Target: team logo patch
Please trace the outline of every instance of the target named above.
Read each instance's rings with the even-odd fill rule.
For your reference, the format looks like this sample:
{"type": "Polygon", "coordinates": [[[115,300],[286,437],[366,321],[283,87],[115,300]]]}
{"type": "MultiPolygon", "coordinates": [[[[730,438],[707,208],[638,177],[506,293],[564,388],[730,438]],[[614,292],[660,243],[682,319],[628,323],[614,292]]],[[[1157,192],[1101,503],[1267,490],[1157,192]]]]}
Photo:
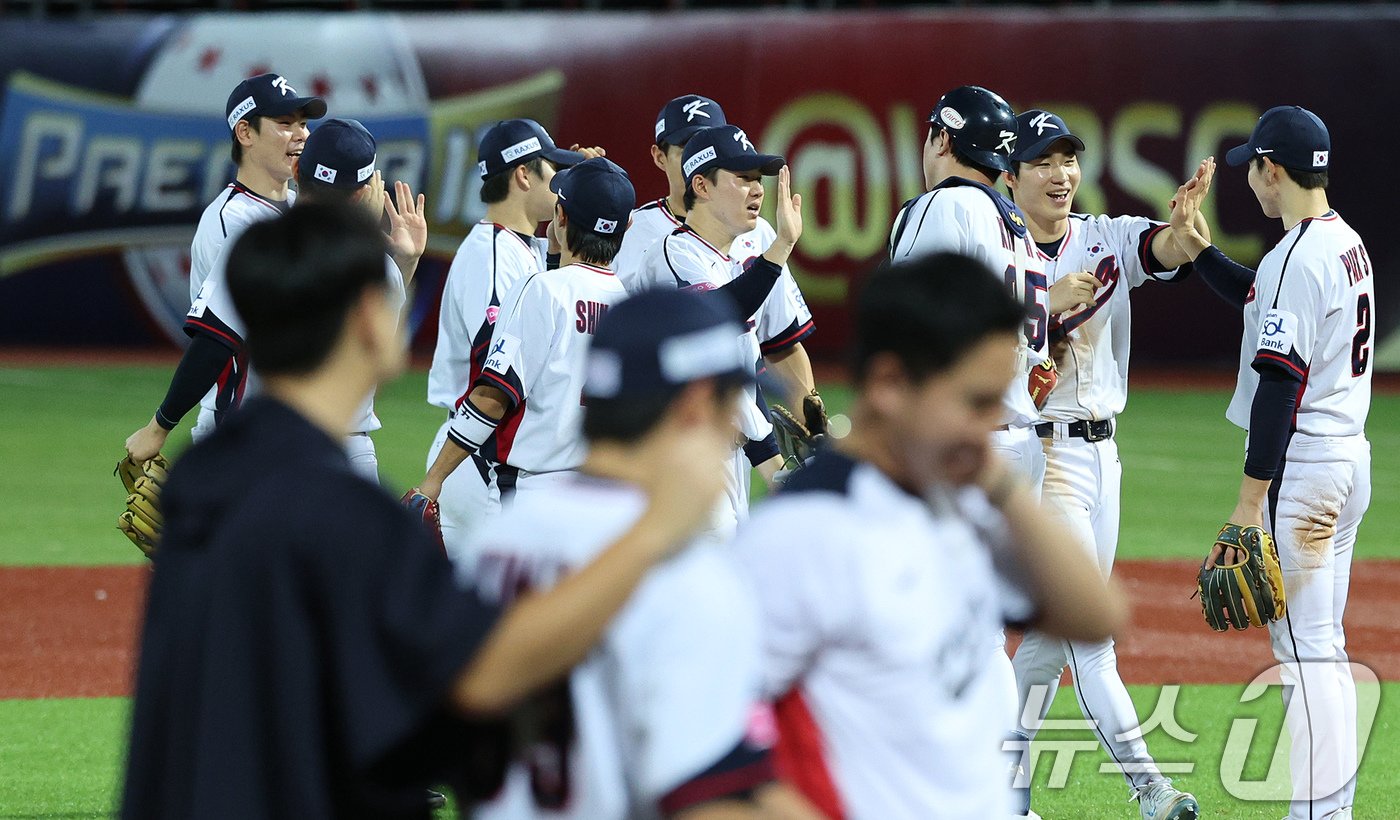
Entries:
{"type": "Polygon", "coordinates": [[[956,110],[950,107],[944,107],[940,112],[939,117],[945,126],[954,130],[959,130],[966,126],[966,122],[962,115],[956,110]]]}
{"type": "Polygon", "coordinates": [[[253,110],[256,104],[252,96],[249,96],[238,104],[229,115],[227,119],[229,128],[232,130],[240,119],[253,110]]]}
{"type": "Polygon", "coordinates": [[[1268,312],[1261,323],[1258,340],[1258,350],[1271,352],[1286,356],[1294,349],[1298,325],[1297,316],[1291,312],[1275,308],[1268,312]]]}
{"type": "Polygon", "coordinates": [[[1313,154],[1313,167],[1325,167],[1328,165],[1329,157],[1329,151],[1315,151],[1313,154]]]}
{"type": "Polygon", "coordinates": [[[500,312],[499,306],[491,305],[486,310],[486,318],[488,323],[494,325],[500,312]]]}
{"type": "Polygon", "coordinates": [[[742,146],[747,153],[755,153],[754,147],[744,131],[741,129],[737,129],[733,137],[736,142],[740,142],[742,146]]]}
{"type": "Polygon", "coordinates": [[[710,118],[710,114],[702,109],[709,104],[709,100],[696,99],[683,106],[683,110],[687,115],[687,122],[693,121],[696,116],[701,116],[706,118],[710,118]]]}
{"type": "Polygon", "coordinates": [[[315,179],[325,182],[329,184],[334,184],[338,171],[318,163],[314,172],[315,179]]]}
{"type": "Polygon", "coordinates": [[[663,118],[658,120],[655,126],[655,137],[659,138],[666,128],[666,120],[663,118]]]}
{"type": "Polygon", "coordinates": [[[996,151],[1004,153],[1009,156],[1014,150],[1017,140],[1017,135],[1012,131],[1003,130],[998,133],[1002,141],[997,145],[996,151]]]}
{"type": "Polygon", "coordinates": [[[595,224],[594,231],[598,233],[609,234],[616,232],[618,225],[618,221],[599,218],[595,224]]]}
{"type": "Polygon", "coordinates": [[[1030,125],[1036,128],[1037,136],[1041,136],[1047,128],[1052,129],[1059,130],[1059,126],[1050,121],[1051,114],[1047,112],[1041,112],[1030,120],[1030,125]]]}
{"type": "Polygon", "coordinates": [[[510,334],[504,334],[494,341],[489,352],[483,367],[502,375],[506,374],[515,358],[519,348],[520,343],[518,338],[510,334]]]}
{"type": "Polygon", "coordinates": [[[487,164],[485,160],[478,161],[478,166],[479,174],[483,177],[487,176],[487,164]]]}
{"type": "Polygon", "coordinates": [[[285,78],[281,76],[277,76],[271,83],[272,87],[277,89],[281,92],[282,96],[295,95],[295,90],[289,84],[285,78]]]}
{"type": "Polygon", "coordinates": [[[541,144],[539,138],[532,137],[528,139],[502,150],[501,154],[503,161],[508,163],[534,152],[538,152],[542,150],[541,144]]]}
{"type": "Polygon", "coordinates": [[[688,178],[692,176],[698,168],[705,163],[716,159],[717,155],[716,150],[714,146],[710,146],[697,153],[684,163],[683,168],[683,174],[688,178]]]}
{"type": "Polygon", "coordinates": [[[373,158],[368,165],[358,170],[356,174],[357,182],[363,183],[372,176],[375,170],[375,161],[373,158]]]}

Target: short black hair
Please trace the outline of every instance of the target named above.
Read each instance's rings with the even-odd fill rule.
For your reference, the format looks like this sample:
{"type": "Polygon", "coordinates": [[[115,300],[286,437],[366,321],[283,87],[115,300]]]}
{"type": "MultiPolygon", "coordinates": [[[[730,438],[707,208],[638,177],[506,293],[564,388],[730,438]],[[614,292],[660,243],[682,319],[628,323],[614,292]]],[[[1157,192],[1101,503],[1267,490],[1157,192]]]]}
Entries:
{"type": "Polygon", "coordinates": [[[1021,331],[1026,314],[1001,279],[981,262],[961,254],[937,253],[894,265],[882,265],[869,276],[857,303],[853,370],[858,382],[864,379],[869,362],[881,353],[894,353],[912,380],[920,380],[950,368],[986,337],[995,333],[1021,331]]]}
{"type": "Polygon", "coordinates": [[[953,142],[952,147],[952,155],[959,164],[976,170],[994,183],[1000,176],[1002,172],[998,169],[985,165],[979,163],[973,159],[961,150],[953,142]]]}
{"type": "MultiPolygon", "coordinates": [[[[231,129],[231,156],[232,160],[235,165],[241,163],[242,151],[242,147],[238,140],[235,129],[231,129]]],[[[247,121],[253,131],[260,132],[261,123],[264,117],[256,114],[251,114],[243,118],[243,121],[247,121]]]]}
{"type": "MultiPolygon", "coordinates": [[[[1309,190],[1325,190],[1328,185],[1328,174],[1327,170],[1317,171],[1301,171],[1280,165],[1290,179],[1300,187],[1309,190]]],[[[1256,156],[1251,158],[1251,163],[1256,164],[1256,169],[1262,171],[1264,167],[1264,156],[1256,156]]]]}
{"type": "Polygon", "coordinates": [[[615,235],[609,236],[597,233],[579,226],[571,219],[566,226],[566,244],[571,254],[576,258],[586,263],[605,266],[611,264],[621,247],[623,239],[623,231],[618,231],[615,235]]]}
{"type": "MultiPolygon", "coordinates": [[[[691,184],[695,175],[692,175],[686,179],[686,189],[683,196],[683,203],[688,213],[694,207],[697,197],[691,184]]],[[[699,175],[704,178],[713,185],[717,183],[719,168],[715,167],[710,169],[699,175]]]]}
{"type": "MultiPolygon", "coordinates": [[[[589,442],[608,441],[625,444],[641,439],[659,423],[669,407],[682,391],[683,386],[638,395],[633,394],[612,399],[587,398],[584,408],[583,425],[583,437],[589,442]]],[[[732,406],[742,381],[737,377],[719,377],[712,379],[715,383],[715,398],[723,406],[732,406]]]]}
{"type": "Polygon", "coordinates": [[[302,375],[322,366],[341,336],[347,313],[368,288],[387,289],[384,240],[376,225],[357,209],[333,203],[298,204],[280,217],[251,225],[234,243],[227,262],[228,283],[234,304],[246,327],[246,342],[254,366],[264,374],[302,375]]]}
{"type": "MultiPolygon", "coordinates": [[[[492,204],[504,201],[508,196],[510,189],[510,178],[518,164],[510,167],[484,179],[480,191],[480,197],[483,203],[492,204]]],[[[541,157],[536,157],[522,163],[527,170],[539,177],[543,177],[543,164],[545,160],[541,157]]]]}

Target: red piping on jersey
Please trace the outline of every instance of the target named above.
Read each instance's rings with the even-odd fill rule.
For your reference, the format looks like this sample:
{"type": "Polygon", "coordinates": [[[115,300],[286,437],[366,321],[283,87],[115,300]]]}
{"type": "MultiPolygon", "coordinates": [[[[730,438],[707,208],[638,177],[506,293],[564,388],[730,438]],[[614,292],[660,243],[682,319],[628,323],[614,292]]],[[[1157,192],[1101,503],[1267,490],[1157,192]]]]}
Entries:
{"type": "Polygon", "coordinates": [[[693,236],[708,248],[721,257],[724,261],[731,262],[733,261],[729,255],[721,251],[702,237],[688,225],[683,224],[677,230],[677,232],[686,232],[693,236]]]}
{"type": "Polygon", "coordinates": [[[194,326],[226,340],[238,349],[242,347],[243,341],[212,326],[194,319],[187,319],[185,324],[194,326]]]}
{"type": "Polygon", "coordinates": [[[670,209],[667,196],[657,200],[658,207],[665,216],[676,225],[679,226],[683,224],[682,220],[677,219],[670,209]]]}
{"type": "Polygon", "coordinates": [[[761,352],[765,355],[783,350],[797,343],[811,332],[814,324],[813,320],[809,320],[792,333],[784,337],[764,343],[761,347],[761,352]]]}
{"type": "Polygon", "coordinates": [[[515,407],[508,411],[503,423],[498,426],[494,435],[495,443],[495,462],[508,465],[514,441],[526,412],[525,403],[522,399],[515,407]]]}
{"type": "Polygon", "coordinates": [[[570,267],[579,267],[600,274],[608,276],[613,276],[615,275],[613,271],[603,267],[581,262],[571,263],[570,267]]]}
{"type": "Polygon", "coordinates": [[[1310,217],[1303,220],[1304,222],[1311,221],[1333,221],[1339,219],[1339,215],[1333,210],[1329,209],[1324,215],[1316,217],[1310,217]]]}
{"type": "Polygon", "coordinates": [[[702,803],[741,794],[774,779],[773,767],[767,759],[735,770],[718,773],[686,782],[662,797],[657,804],[663,815],[670,816],[702,803]]]}
{"type": "Polygon", "coordinates": [[[845,816],[842,802],[826,758],[824,738],[821,729],[807,705],[800,689],[794,688],[775,702],[774,709],[780,736],[773,750],[773,758],[781,780],[790,784],[832,820],[844,820],[845,816]]]}
{"type": "Polygon", "coordinates": [[[508,234],[523,245],[532,253],[534,253],[534,249],[518,232],[499,223],[495,223],[488,220],[483,220],[478,224],[492,225],[499,230],[508,234]]]}
{"type": "MultiPolygon", "coordinates": [[[[1060,254],[1053,257],[1046,254],[1040,249],[1039,244],[1032,239],[1029,244],[1034,249],[1042,261],[1053,261],[1057,260],[1060,254]]],[[[1073,231],[1073,219],[1069,219],[1067,226],[1067,232],[1061,241],[1060,248],[1061,253],[1067,247],[1073,231]]]]}
{"type": "MultiPolygon", "coordinates": [[[[1306,390],[1308,379],[1308,371],[1305,371],[1298,389],[1295,401],[1295,406],[1291,425],[1290,436],[1297,430],[1297,420],[1304,394],[1306,390]]],[[[1285,462],[1286,460],[1286,451],[1287,447],[1285,444],[1285,462]]]]}
{"type": "Polygon", "coordinates": [[[501,376],[489,370],[483,370],[479,377],[479,380],[486,380],[496,383],[491,385],[503,390],[513,397],[517,405],[523,404],[525,398],[501,376]]]}
{"type": "Polygon", "coordinates": [[[276,213],[281,214],[282,210],[273,205],[270,200],[255,193],[241,183],[236,181],[227,186],[234,189],[238,193],[244,194],[256,202],[271,209],[276,213]]]}
{"type": "Polygon", "coordinates": [[[1168,225],[1162,224],[1149,229],[1147,235],[1141,243],[1138,250],[1139,256],[1139,261],[1142,268],[1148,275],[1154,278],[1152,269],[1150,264],[1151,250],[1150,252],[1151,244],[1160,233],[1168,228],[1168,225]]]}
{"type": "Polygon", "coordinates": [[[1291,371],[1305,380],[1307,375],[1307,371],[1298,367],[1295,363],[1285,357],[1270,353],[1258,352],[1255,359],[1268,359],[1283,364],[1291,371]]]}

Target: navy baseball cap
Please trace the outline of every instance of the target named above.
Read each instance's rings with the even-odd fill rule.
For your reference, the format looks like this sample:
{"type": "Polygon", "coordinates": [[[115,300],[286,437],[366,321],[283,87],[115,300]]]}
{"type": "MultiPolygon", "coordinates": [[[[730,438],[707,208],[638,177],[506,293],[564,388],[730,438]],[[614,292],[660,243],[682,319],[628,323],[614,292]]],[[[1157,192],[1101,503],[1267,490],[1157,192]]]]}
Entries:
{"type": "Polygon", "coordinates": [[[1247,143],[1229,150],[1226,155],[1227,164],[1237,167],[1258,156],[1265,156],[1275,163],[1297,171],[1310,172],[1327,171],[1330,157],[1330,135],[1323,121],[1310,111],[1299,106],[1278,106],[1268,110],[1260,117],[1247,143]]]}
{"type": "Polygon", "coordinates": [[[714,299],[712,294],[670,289],[655,289],[642,292],[612,307],[600,320],[587,357],[583,395],[588,398],[611,399],[628,396],[666,394],[702,378],[717,378],[745,382],[753,379],[740,342],[744,331],[728,299],[714,299]]]}
{"type": "Polygon", "coordinates": [[[367,183],[375,172],[376,140],[357,120],[332,118],[325,121],[310,133],[299,160],[298,175],[302,178],[313,179],[336,188],[349,189],[357,188],[367,183]]]}
{"type": "Polygon", "coordinates": [[[758,170],[765,176],[776,175],[786,163],[782,156],[759,154],[743,130],[733,125],[697,129],[686,143],[682,158],[682,172],[688,183],[697,174],[702,174],[714,168],[718,168],[735,172],[758,170]]]}
{"type": "Polygon", "coordinates": [[[482,138],[480,146],[478,168],[480,175],[484,179],[537,157],[542,157],[561,167],[569,167],[584,161],[585,157],[582,153],[558,148],[546,130],[536,121],[529,119],[514,119],[500,122],[491,127],[482,138]]]}
{"type": "Polygon", "coordinates": [[[597,157],[561,171],[551,179],[550,187],[559,197],[559,201],[570,221],[586,230],[603,235],[616,237],[626,230],[631,211],[636,205],[635,190],[625,170],[603,157],[597,157]]]}
{"type": "Polygon", "coordinates": [[[315,96],[301,98],[283,77],[272,72],[245,79],[237,85],[229,97],[226,106],[226,117],[228,126],[232,131],[239,120],[251,115],[276,117],[300,111],[310,120],[320,119],[327,114],[327,106],[323,99],[315,96]]]}
{"type": "Polygon", "coordinates": [[[1016,147],[1009,158],[1014,162],[1030,162],[1048,153],[1053,144],[1060,140],[1067,140],[1077,152],[1085,150],[1085,145],[1082,139],[1072,133],[1062,118],[1050,112],[1038,109],[1032,109],[1022,113],[1016,117],[1017,133],[1016,147]]]}
{"type": "Polygon", "coordinates": [[[666,104],[658,115],[655,126],[655,143],[664,144],[684,146],[699,128],[727,125],[723,110],[716,101],[700,95],[688,94],[673,99],[666,104]]]}

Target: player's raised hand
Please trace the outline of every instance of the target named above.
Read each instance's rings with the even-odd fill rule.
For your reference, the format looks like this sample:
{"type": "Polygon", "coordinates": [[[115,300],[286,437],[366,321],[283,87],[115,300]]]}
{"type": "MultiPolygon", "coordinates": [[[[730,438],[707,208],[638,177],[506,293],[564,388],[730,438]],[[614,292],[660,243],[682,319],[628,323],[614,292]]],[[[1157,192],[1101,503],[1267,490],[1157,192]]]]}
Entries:
{"type": "Polygon", "coordinates": [[[415,199],[409,184],[396,180],[394,197],[381,190],[382,207],[388,222],[385,238],[389,253],[404,275],[406,285],[411,280],[420,259],[426,248],[428,233],[424,195],[419,193],[415,199]]]}
{"type": "Polygon", "coordinates": [[[1171,212],[1170,221],[1173,238],[1189,259],[1193,259],[1210,245],[1209,238],[1199,229],[1203,223],[1199,215],[1201,204],[1209,191],[1215,170],[1215,157],[1208,157],[1200,163],[1195,174],[1179,188],[1170,203],[1171,212]]]}
{"type": "Polygon", "coordinates": [[[590,159],[606,156],[606,150],[600,146],[583,147],[579,144],[573,144],[569,150],[581,153],[585,156],[585,159],[590,159]]]}
{"type": "Polygon", "coordinates": [[[801,195],[792,193],[790,166],[785,165],[778,172],[778,194],[776,204],[776,229],[778,236],[778,241],[793,245],[797,243],[803,231],[803,219],[801,210],[802,200],[801,195]]]}
{"type": "Polygon", "coordinates": [[[1082,305],[1091,307],[1097,305],[1096,292],[1105,284],[1087,271],[1079,271],[1064,276],[1049,288],[1049,310],[1051,314],[1057,314],[1077,308],[1082,305]]]}

